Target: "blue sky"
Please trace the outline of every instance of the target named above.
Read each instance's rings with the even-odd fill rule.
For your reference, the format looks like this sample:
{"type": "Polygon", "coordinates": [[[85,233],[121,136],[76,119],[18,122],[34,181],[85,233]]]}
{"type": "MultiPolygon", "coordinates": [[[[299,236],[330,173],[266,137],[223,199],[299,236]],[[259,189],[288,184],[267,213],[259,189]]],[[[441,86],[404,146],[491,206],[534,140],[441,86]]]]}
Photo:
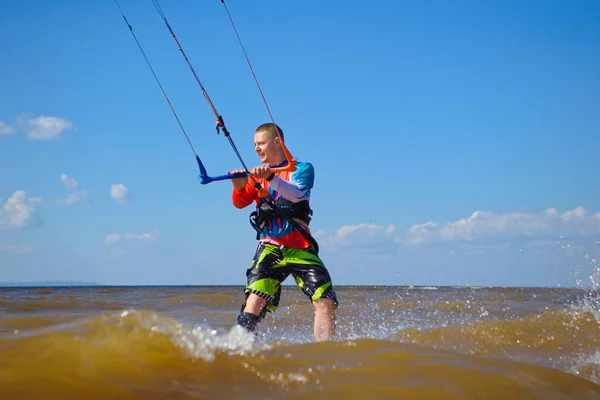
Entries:
{"type": "MultiPolygon", "coordinates": [[[[600,139],[600,3],[593,1],[397,1],[293,2],[228,0],[228,6],[277,123],[285,130],[287,146],[296,158],[313,163],[317,174],[311,202],[315,213],[311,226],[322,246],[321,255],[337,284],[544,286],[594,285],[600,253],[600,178],[597,158],[600,139]]],[[[252,209],[234,209],[229,181],[200,186],[195,158],[114,2],[28,1],[6,3],[0,16],[0,169],[0,281],[73,280],[115,284],[242,284],[257,241],[247,218],[252,209]]],[[[165,14],[248,165],[259,163],[252,146],[254,127],[270,120],[220,0],[160,2],[165,14]]],[[[120,1],[122,7],[208,171],[215,175],[240,166],[226,139],[214,130],[215,119],[190,71],[151,1],[120,1]]]]}

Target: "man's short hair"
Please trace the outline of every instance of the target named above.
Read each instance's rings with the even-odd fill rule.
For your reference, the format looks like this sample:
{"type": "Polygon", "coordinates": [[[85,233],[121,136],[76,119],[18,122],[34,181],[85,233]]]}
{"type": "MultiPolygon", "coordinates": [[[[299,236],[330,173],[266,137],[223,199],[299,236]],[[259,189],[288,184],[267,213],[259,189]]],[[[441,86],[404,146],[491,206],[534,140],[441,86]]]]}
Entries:
{"type": "Polygon", "coordinates": [[[271,136],[274,137],[278,137],[278,135],[283,142],[284,140],[284,135],[283,131],[278,125],[271,123],[265,123],[256,128],[255,133],[267,133],[271,136]]]}

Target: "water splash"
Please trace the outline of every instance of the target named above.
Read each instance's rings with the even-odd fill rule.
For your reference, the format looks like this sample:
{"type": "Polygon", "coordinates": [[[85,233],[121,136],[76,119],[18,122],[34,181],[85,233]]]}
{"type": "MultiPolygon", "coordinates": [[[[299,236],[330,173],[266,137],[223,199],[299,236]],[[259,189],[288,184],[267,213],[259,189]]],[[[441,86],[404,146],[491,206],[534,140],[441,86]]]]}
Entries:
{"type": "MultiPolygon", "coordinates": [[[[587,313],[592,315],[598,325],[598,331],[600,331],[600,264],[597,258],[589,254],[581,248],[575,248],[572,254],[581,261],[579,265],[575,265],[576,268],[575,279],[577,287],[585,290],[585,294],[571,307],[571,312],[577,314],[587,313]]],[[[569,371],[576,375],[585,375],[591,380],[596,383],[600,383],[600,351],[593,355],[579,354],[569,371]]],[[[596,246],[600,246],[600,241],[595,241],[596,246]]]]}
{"type": "Polygon", "coordinates": [[[166,337],[177,346],[185,351],[185,353],[193,358],[200,358],[206,361],[213,361],[219,352],[224,352],[230,355],[243,355],[265,350],[270,348],[260,335],[255,335],[236,325],[228,331],[222,328],[217,329],[204,325],[186,323],[156,312],[135,310],[125,310],[120,313],[118,323],[121,328],[138,323],[152,334],[159,334],[166,337]]]}
{"type": "Polygon", "coordinates": [[[201,358],[207,361],[212,361],[218,352],[225,352],[230,355],[244,355],[270,349],[272,347],[266,343],[263,336],[254,334],[237,325],[228,330],[222,329],[215,329],[208,327],[197,325],[192,327],[188,326],[182,327],[178,333],[173,339],[176,344],[187,351],[187,353],[196,358],[201,358]]]}

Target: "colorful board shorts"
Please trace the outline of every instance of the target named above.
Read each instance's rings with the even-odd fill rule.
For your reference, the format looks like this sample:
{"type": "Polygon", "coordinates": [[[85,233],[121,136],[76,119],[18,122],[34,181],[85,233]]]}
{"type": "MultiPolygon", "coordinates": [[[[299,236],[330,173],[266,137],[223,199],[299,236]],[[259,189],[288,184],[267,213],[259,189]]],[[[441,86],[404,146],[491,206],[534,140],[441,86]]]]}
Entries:
{"type": "Polygon", "coordinates": [[[311,302],[320,298],[328,298],[333,300],[335,309],[339,306],[329,273],[318,255],[310,248],[304,250],[274,245],[269,243],[261,242],[258,246],[250,268],[246,271],[247,283],[245,290],[246,296],[253,293],[265,299],[267,303],[264,311],[274,312],[278,308],[281,292],[281,285],[291,273],[296,283],[309,298],[311,302]]]}

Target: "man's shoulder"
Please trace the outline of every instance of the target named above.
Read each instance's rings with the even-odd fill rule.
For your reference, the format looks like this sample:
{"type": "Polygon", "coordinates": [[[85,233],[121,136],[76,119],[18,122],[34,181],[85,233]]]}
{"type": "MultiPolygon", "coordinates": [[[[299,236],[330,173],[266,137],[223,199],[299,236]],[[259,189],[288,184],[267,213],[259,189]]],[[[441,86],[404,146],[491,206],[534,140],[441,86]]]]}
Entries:
{"type": "Polygon", "coordinates": [[[314,172],[314,168],[312,164],[312,163],[305,161],[296,161],[296,171],[300,173],[311,171],[309,172],[314,172]]]}
{"type": "Polygon", "coordinates": [[[291,180],[301,183],[306,186],[312,187],[315,177],[315,172],[312,163],[304,161],[296,161],[296,171],[292,172],[290,176],[291,180]]]}

